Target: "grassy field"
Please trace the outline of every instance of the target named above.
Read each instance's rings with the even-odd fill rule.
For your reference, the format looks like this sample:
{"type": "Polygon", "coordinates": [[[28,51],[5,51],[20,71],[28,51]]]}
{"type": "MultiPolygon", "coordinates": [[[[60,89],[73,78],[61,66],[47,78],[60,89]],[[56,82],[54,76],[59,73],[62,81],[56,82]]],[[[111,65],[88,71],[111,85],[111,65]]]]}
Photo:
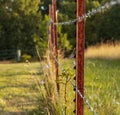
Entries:
{"type": "MultiPolygon", "coordinates": [[[[15,63],[11,64],[0,64],[0,69],[1,67],[0,74],[0,115],[56,115],[58,114],[52,113],[50,114],[49,110],[54,111],[54,107],[53,109],[50,102],[49,104],[48,101],[54,101],[55,98],[53,85],[51,84],[52,79],[50,80],[46,80],[51,83],[49,84],[43,86],[45,87],[41,86],[44,84],[45,77],[44,79],[43,73],[46,77],[50,76],[46,73],[50,72],[45,68],[48,68],[48,66],[43,66],[43,64],[41,63],[15,63]],[[41,111],[35,114],[33,111],[36,111],[34,110],[41,111]],[[43,90],[47,90],[48,92],[43,93],[43,90]],[[43,70],[45,70],[46,74],[42,71],[43,70]]],[[[105,58],[105,56],[100,57],[101,56],[92,56],[88,55],[90,56],[86,56],[85,61],[85,77],[84,75],[85,83],[84,81],[85,87],[85,96],[91,105],[97,113],[97,115],[119,115],[120,111],[120,59],[120,55],[117,55],[117,58],[105,58]]],[[[74,78],[75,71],[73,68],[74,59],[63,59],[65,60],[60,60],[61,65],[60,66],[60,82],[59,80],[60,86],[60,97],[58,101],[60,108],[59,106],[60,111],[62,108],[64,112],[67,115],[74,115],[73,111],[75,110],[74,105],[75,105],[73,101],[75,94],[75,93],[72,86],[69,81],[69,77],[73,82],[73,76],[74,78]],[[65,71],[62,70],[64,67],[65,71]]],[[[85,115],[93,115],[93,112],[89,109],[87,104],[85,103],[84,111],[85,115]]],[[[119,51],[117,48],[115,53],[119,54],[120,49],[119,51]]],[[[88,50],[93,52],[97,48],[93,48],[92,50],[88,50]]],[[[104,55],[107,55],[107,53],[104,53],[104,55]]],[[[114,53],[112,55],[115,57],[114,53]]],[[[99,51],[100,53],[100,48],[99,51]]]]}
{"type": "Polygon", "coordinates": [[[85,63],[85,94],[87,98],[88,98],[91,104],[98,114],[99,115],[119,115],[120,111],[120,83],[119,85],[120,79],[120,60],[115,60],[97,59],[87,59],[85,63]]]}

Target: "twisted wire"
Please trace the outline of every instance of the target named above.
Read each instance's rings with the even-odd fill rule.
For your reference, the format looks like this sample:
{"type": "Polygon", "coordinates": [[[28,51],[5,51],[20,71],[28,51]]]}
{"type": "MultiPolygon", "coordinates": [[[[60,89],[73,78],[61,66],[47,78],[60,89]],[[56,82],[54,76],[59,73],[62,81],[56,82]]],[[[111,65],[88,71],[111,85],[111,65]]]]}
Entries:
{"type": "Polygon", "coordinates": [[[89,11],[81,16],[80,16],[75,19],[69,20],[67,21],[54,23],[53,21],[51,18],[50,22],[55,24],[53,25],[69,25],[73,24],[77,22],[80,22],[87,18],[89,18],[94,15],[101,12],[105,12],[104,11],[112,6],[117,5],[115,4],[120,4],[120,0],[112,0],[109,2],[107,2],[103,5],[95,9],[93,9],[90,11],[89,11]]]}

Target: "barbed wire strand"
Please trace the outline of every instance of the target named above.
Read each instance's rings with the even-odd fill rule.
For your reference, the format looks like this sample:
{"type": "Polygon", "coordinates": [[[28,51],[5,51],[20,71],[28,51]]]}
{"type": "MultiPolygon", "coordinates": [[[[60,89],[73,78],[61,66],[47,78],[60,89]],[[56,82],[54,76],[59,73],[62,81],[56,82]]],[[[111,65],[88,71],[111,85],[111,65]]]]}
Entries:
{"type": "MultiPolygon", "coordinates": [[[[83,100],[88,106],[91,111],[91,113],[92,111],[94,115],[97,115],[94,109],[86,98],[86,97],[82,95],[80,91],[77,87],[78,86],[74,86],[76,85],[71,81],[73,80],[70,80],[71,85],[76,89],[76,91],[83,100]]],[[[63,67],[58,61],[53,54],[52,52],[52,54],[54,58],[54,60],[58,65],[59,66],[61,67],[62,71],[66,71],[65,70],[63,67]]],[[[64,115],[64,114],[63,113],[63,115],[64,115]]]]}
{"type": "Polygon", "coordinates": [[[81,16],[75,19],[70,20],[62,22],[58,22],[56,23],[53,22],[52,18],[49,22],[49,24],[52,23],[54,23],[54,26],[55,25],[70,25],[75,23],[76,22],[80,22],[87,18],[89,18],[94,15],[101,12],[105,12],[104,11],[112,6],[117,5],[115,4],[120,4],[120,0],[113,0],[109,2],[107,2],[103,5],[98,7],[99,8],[93,9],[90,11],[89,11],[81,16]]]}
{"type": "Polygon", "coordinates": [[[92,111],[94,115],[98,115],[97,114],[93,108],[90,103],[86,98],[87,97],[83,96],[78,88],[72,81],[71,79],[70,82],[71,84],[78,94],[88,106],[91,111],[91,113],[92,111]]]}

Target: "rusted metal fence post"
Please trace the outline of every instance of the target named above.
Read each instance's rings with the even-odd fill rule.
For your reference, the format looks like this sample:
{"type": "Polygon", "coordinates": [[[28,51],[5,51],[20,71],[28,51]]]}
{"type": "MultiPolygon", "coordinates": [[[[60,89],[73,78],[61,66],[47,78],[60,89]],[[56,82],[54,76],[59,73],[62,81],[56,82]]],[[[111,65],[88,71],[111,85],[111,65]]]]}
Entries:
{"type": "MultiPolygon", "coordinates": [[[[54,50],[55,62],[55,68],[56,80],[58,83],[58,56],[57,43],[57,29],[55,24],[54,23],[56,23],[56,0],[52,0],[52,14],[53,18],[52,16],[53,21],[53,32],[54,46],[53,44],[54,48],[53,46],[54,50]]],[[[59,93],[59,85],[57,82],[57,90],[59,93]]]]}
{"type": "Polygon", "coordinates": [[[54,58],[54,46],[55,48],[54,44],[55,40],[54,39],[54,29],[53,18],[53,14],[52,7],[53,6],[49,5],[49,19],[48,32],[48,47],[50,51],[50,56],[49,54],[50,60],[52,60],[53,62],[54,58]]]}
{"type": "MultiPolygon", "coordinates": [[[[84,31],[84,20],[82,21],[77,21],[76,26],[76,85],[78,89],[78,91],[79,89],[81,93],[84,97],[84,34],[85,36],[84,31]]],[[[77,92],[76,95],[76,115],[83,115],[84,113],[84,105],[83,98],[81,98],[78,94],[77,92]]],[[[75,18],[77,18],[83,15],[84,13],[84,0],[76,0],[77,10],[76,15],[77,17],[75,18]]]]}
{"type": "Polygon", "coordinates": [[[50,4],[49,7],[49,18],[48,31],[48,41],[49,55],[50,59],[52,59],[52,53],[51,55],[52,47],[52,23],[51,22],[52,14],[51,9],[52,11],[51,6],[50,4]]]}

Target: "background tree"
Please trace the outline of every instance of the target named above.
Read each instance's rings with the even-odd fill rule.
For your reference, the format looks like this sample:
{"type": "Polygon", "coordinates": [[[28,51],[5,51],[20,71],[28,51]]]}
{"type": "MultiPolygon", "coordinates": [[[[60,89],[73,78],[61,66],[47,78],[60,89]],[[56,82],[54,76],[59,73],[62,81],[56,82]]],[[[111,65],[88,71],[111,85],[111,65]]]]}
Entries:
{"type": "Polygon", "coordinates": [[[8,0],[4,1],[0,1],[0,42],[1,40],[0,48],[3,49],[19,49],[29,51],[30,55],[34,55],[34,53],[29,50],[31,49],[35,49],[36,43],[39,48],[42,47],[44,51],[44,49],[43,45],[40,45],[40,42],[46,46],[48,46],[44,44],[47,44],[47,26],[47,22],[40,12],[36,12],[38,11],[38,5],[41,3],[37,0],[8,0]],[[35,36],[38,42],[34,42],[35,36]]]}
{"type": "Polygon", "coordinates": [[[120,23],[120,20],[119,22],[120,18],[120,14],[119,9],[120,11],[120,6],[114,6],[116,7],[111,7],[113,8],[109,9],[105,12],[104,13],[100,19],[101,19],[101,20],[98,26],[99,26],[98,33],[97,32],[98,38],[101,39],[99,40],[104,42],[109,41],[113,42],[116,41],[120,41],[120,32],[119,34],[120,30],[120,25],[119,27],[120,23]]]}
{"type": "MultiPolygon", "coordinates": [[[[85,22],[85,47],[87,47],[87,46],[96,44],[98,41],[97,30],[98,32],[98,25],[97,27],[98,23],[99,21],[100,23],[100,17],[99,19],[100,15],[101,14],[97,14],[93,16],[91,16],[91,18],[86,19],[85,22]]],[[[100,5],[99,1],[96,1],[86,0],[86,12],[91,11],[91,10],[96,8],[100,6],[100,5]]]]}
{"type": "MultiPolygon", "coordinates": [[[[62,0],[61,0],[60,4],[59,8],[60,6],[60,9],[58,9],[58,22],[62,22],[75,19],[76,18],[75,11],[76,11],[75,6],[75,2],[72,0],[64,0],[66,1],[62,0]]],[[[72,52],[72,49],[74,49],[76,43],[75,32],[76,32],[75,28],[75,24],[70,24],[68,25],[63,25],[61,28],[61,34],[62,32],[65,36],[64,37],[66,36],[66,40],[70,41],[69,42],[69,46],[66,47],[67,50],[68,48],[67,53],[67,54],[72,52]]],[[[59,39],[63,39],[62,36],[59,36],[59,39]]]]}

